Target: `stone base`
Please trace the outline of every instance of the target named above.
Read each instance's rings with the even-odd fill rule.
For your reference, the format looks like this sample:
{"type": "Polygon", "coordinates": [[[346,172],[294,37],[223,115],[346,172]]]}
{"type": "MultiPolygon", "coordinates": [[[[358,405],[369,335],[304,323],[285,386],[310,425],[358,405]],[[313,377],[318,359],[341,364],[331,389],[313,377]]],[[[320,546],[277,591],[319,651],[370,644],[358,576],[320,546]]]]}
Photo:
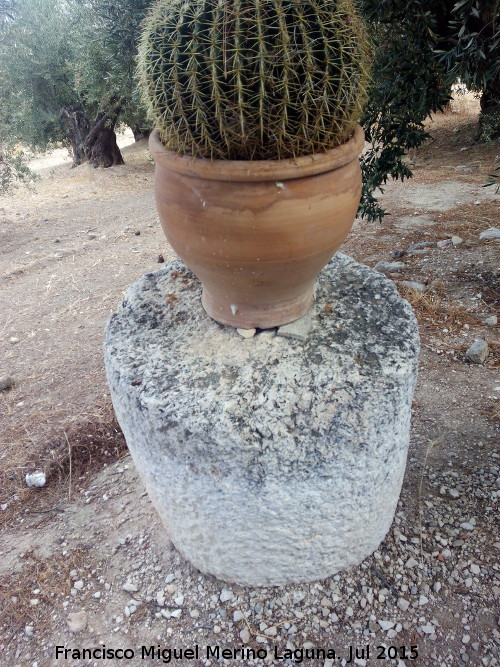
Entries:
{"type": "Polygon", "coordinates": [[[135,463],[174,544],[198,569],[227,581],[250,585],[276,585],[320,579],[361,561],[376,549],[391,526],[404,474],[409,436],[411,402],[417,373],[418,329],[410,304],[400,298],[392,281],[338,253],[319,276],[310,332],[305,341],[275,335],[275,330],[262,331],[245,340],[234,329],[217,324],[206,315],[200,303],[201,285],[178,259],[145,276],[128,290],[117,312],[112,315],[106,329],[105,360],[114,407],[135,463]]]}

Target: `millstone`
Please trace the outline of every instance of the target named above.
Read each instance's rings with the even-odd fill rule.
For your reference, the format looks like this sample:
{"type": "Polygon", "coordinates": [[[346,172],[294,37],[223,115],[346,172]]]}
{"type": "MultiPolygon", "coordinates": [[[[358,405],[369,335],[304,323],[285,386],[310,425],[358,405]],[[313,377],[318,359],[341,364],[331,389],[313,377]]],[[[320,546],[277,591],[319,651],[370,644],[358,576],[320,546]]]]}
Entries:
{"type": "Polygon", "coordinates": [[[174,544],[194,566],[225,581],[249,585],[276,585],[320,579],[361,561],[379,546],[392,522],[404,474],[409,436],[411,402],[416,379],[419,344],[417,324],[409,304],[400,298],[391,280],[339,252],[319,276],[311,327],[305,340],[275,335],[275,330],[262,331],[244,340],[235,329],[218,324],[206,315],[200,302],[201,284],[178,259],[170,262],[161,270],[145,275],[129,289],[106,327],[105,360],[114,407],[135,464],[174,544]]]}

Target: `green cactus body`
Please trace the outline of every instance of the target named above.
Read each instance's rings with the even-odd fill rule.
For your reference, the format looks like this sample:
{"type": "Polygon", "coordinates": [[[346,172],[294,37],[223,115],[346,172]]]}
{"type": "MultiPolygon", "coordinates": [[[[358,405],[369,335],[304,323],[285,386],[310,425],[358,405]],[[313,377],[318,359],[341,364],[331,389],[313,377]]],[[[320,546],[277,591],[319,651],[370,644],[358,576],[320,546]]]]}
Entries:
{"type": "Polygon", "coordinates": [[[143,97],[162,142],[168,149],[201,157],[236,160],[289,158],[327,150],[343,143],[350,137],[360,117],[369,81],[369,50],[367,36],[353,0],[158,0],[146,20],[140,46],[138,70],[143,97]]]}

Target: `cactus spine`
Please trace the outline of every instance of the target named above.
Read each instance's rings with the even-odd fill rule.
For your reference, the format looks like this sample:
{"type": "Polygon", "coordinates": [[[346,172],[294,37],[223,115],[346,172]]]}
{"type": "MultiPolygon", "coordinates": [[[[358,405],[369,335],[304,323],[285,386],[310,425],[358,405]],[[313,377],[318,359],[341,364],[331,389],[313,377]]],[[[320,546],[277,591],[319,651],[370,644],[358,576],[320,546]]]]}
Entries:
{"type": "Polygon", "coordinates": [[[353,0],[158,0],[146,19],[139,49],[138,73],[144,101],[166,147],[177,152],[218,159],[271,159],[296,157],[330,149],[346,141],[359,120],[369,80],[369,50],[367,36],[353,0]]]}

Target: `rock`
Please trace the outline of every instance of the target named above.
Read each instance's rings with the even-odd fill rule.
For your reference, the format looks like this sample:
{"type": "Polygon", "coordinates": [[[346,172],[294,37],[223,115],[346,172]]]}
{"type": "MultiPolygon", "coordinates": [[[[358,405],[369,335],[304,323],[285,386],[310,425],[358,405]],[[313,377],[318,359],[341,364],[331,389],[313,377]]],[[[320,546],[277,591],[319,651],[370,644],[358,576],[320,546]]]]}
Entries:
{"type": "Polygon", "coordinates": [[[498,322],[498,316],[494,314],[487,317],[482,320],[482,323],[487,326],[496,326],[498,322]]]}
{"type": "Polygon", "coordinates": [[[399,598],[397,602],[397,606],[401,611],[406,612],[410,606],[410,602],[407,600],[403,598],[399,598]]]}
{"type": "Polygon", "coordinates": [[[86,611],[81,611],[79,612],[70,613],[67,618],[67,623],[69,628],[72,633],[76,633],[85,630],[87,623],[87,615],[86,611]]]}
{"type": "Polygon", "coordinates": [[[460,526],[461,528],[468,531],[473,531],[474,529],[474,525],[470,522],[464,522],[460,524],[460,526]]]}
{"type": "Polygon", "coordinates": [[[444,249],[452,246],[452,239],[443,239],[445,240],[438,241],[437,244],[436,244],[439,249],[444,249]]]}
{"type": "Polygon", "coordinates": [[[233,621],[236,622],[243,620],[244,616],[244,614],[239,610],[237,610],[233,612],[233,621]]]}
{"type": "MultiPolygon", "coordinates": [[[[471,173],[479,170],[479,166],[477,165],[460,165],[455,168],[455,172],[456,171],[464,173],[471,173]]],[[[455,128],[453,131],[457,130],[455,128]]]]}
{"type": "Polygon", "coordinates": [[[138,590],[138,587],[134,584],[130,582],[126,582],[123,586],[123,590],[130,593],[139,591],[138,590]]]}
{"type": "Polygon", "coordinates": [[[379,620],[378,622],[381,628],[385,631],[389,630],[394,627],[395,623],[390,621],[384,620],[379,620]]]}
{"type": "Polygon", "coordinates": [[[277,335],[280,336],[297,340],[302,341],[306,340],[313,326],[313,320],[311,310],[301,318],[278,328],[277,335]]]}
{"type": "Polygon", "coordinates": [[[118,312],[112,315],[106,329],[105,360],[113,404],[135,462],[174,543],[194,566],[225,581],[254,586],[276,585],[321,579],[360,561],[376,549],[388,531],[395,512],[406,462],[412,395],[416,377],[418,353],[418,327],[409,304],[398,295],[394,282],[338,252],[318,278],[314,323],[305,342],[278,336],[264,340],[257,334],[250,345],[243,345],[230,327],[222,327],[206,315],[200,303],[201,285],[178,259],[129,287],[118,312]],[[166,294],[176,295],[166,308],[166,294]]]}
{"type": "Polygon", "coordinates": [[[94,233],[88,233],[85,238],[89,239],[90,240],[94,240],[98,238],[98,235],[94,233]]]}
{"type": "Polygon", "coordinates": [[[75,582],[74,581],[73,588],[77,590],[81,590],[84,588],[84,584],[83,580],[79,580],[75,582]]]}
{"type": "Polygon", "coordinates": [[[237,328],[237,333],[242,337],[246,339],[248,339],[253,338],[256,333],[256,328],[248,329],[237,328]]]}
{"type": "Polygon", "coordinates": [[[429,248],[434,247],[436,246],[436,242],[432,241],[426,241],[424,242],[420,242],[411,244],[408,248],[408,252],[413,252],[417,250],[420,250],[429,248]]]}
{"type": "Polygon", "coordinates": [[[380,261],[375,265],[374,269],[382,273],[390,273],[399,272],[406,269],[406,264],[402,262],[394,262],[380,261]]]}
{"type": "Polygon", "coordinates": [[[418,561],[416,560],[412,557],[410,557],[405,564],[405,567],[408,568],[414,568],[418,566],[418,561]]]}
{"type": "Polygon", "coordinates": [[[492,227],[480,233],[480,237],[479,235],[480,240],[489,240],[500,241],[500,229],[492,227]]]}
{"type": "Polygon", "coordinates": [[[427,604],[429,601],[427,597],[426,596],[421,594],[419,597],[419,601],[418,602],[419,606],[423,606],[427,604]]]}
{"type": "Polygon", "coordinates": [[[456,247],[459,245],[463,243],[463,238],[454,235],[451,239],[451,242],[454,247],[456,247]]]}
{"type": "Polygon", "coordinates": [[[180,617],[182,613],[182,609],[177,609],[171,612],[171,617],[176,618],[180,618],[180,617]]]}
{"type": "Polygon", "coordinates": [[[419,292],[423,293],[426,289],[426,285],[423,284],[415,281],[409,281],[403,280],[405,281],[400,281],[399,284],[404,285],[404,286],[419,292]]]}
{"type": "Polygon", "coordinates": [[[28,487],[41,487],[45,486],[46,482],[46,474],[42,471],[38,471],[33,473],[28,473],[25,477],[25,482],[28,487]]]}
{"type": "Polygon", "coordinates": [[[165,261],[164,256],[161,254],[159,254],[157,258],[157,263],[164,263],[165,261]]]}
{"type": "Polygon", "coordinates": [[[240,639],[241,639],[244,644],[248,644],[250,640],[250,632],[249,630],[246,626],[239,634],[240,639]]]}
{"type": "Polygon", "coordinates": [[[233,594],[231,590],[225,588],[221,591],[219,600],[223,603],[233,599],[233,594]]]}
{"type": "Polygon", "coordinates": [[[467,350],[465,354],[466,356],[472,363],[481,364],[485,361],[489,353],[489,348],[487,342],[481,339],[476,339],[473,343],[467,350]]]}
{"type": "Polygon", "coordinates": [[[8,390],[12,388],[15,384],[15,379],[11,376],[5,375],[7,376],[0,376],[0,391],[8,390]]]}

